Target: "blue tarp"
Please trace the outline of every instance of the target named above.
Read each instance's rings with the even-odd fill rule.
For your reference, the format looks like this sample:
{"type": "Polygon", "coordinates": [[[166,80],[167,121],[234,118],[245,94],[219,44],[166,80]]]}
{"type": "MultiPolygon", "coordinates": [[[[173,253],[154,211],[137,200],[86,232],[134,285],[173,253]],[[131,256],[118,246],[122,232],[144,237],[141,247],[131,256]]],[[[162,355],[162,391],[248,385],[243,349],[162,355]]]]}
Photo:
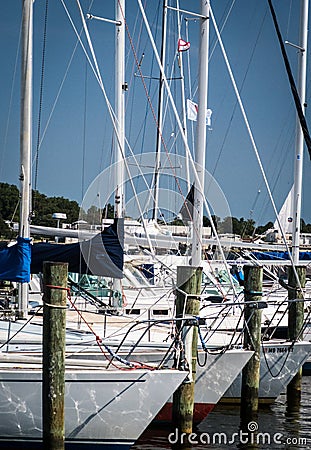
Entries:
{"type": "Polygon", "coordinates": [[[0,250],[0,280],[3,280],[17,282],[26,283],[30,281],[30,271],[31,253],[31,249],[30,238],[17,237],[17,243],[9,247],[5,247],[4,249],[0,250]]]}
{"type": "Polygon", "coordinates": [[[117,219],[114,224],[108,227],[89,240],[76,243],[68,244],[38,243],[32,245],[31,273],[38,273],[43,271],[43,261],[66,262],[69,264],[68,268],[69,272],[74,272],[82,274],[90,274],[118,278],[123,278],[123,262],[124,258],[123,251],[124,234],[123,230],[124,226],[122,219],[117,219]]]}
{"type": "MultiPolygon", "coordinates": [[[[252,252],[251,256],[252,255],[255,258],[259,260],[289,260],[289,256],[288,252],[276,252],[278,251],[272,252],[252,252]]],[[[311,260],[311,252],[300,252],[299,255],[299,260],[311,260]]]]}

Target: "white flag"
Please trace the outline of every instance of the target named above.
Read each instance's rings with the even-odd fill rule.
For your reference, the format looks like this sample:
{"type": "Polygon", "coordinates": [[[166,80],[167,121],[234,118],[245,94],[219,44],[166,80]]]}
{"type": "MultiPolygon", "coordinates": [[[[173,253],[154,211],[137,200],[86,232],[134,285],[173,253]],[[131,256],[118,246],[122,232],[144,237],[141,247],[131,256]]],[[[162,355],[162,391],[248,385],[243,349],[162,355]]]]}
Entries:
{"type": "Polygon", "coordinates": [[[187,114],[188,120],[195,121],[197,120],[198,106],[197,104],[193,102],[189,99],[187,99],[187,114]]]}
{"type": "MultiPolygon", "coordinates": [[[[197,121],[198,105],[194,102],[189,99],[187,99],[187,114],[188,120],[195,121],[197,121]]],[[[207,109],[206,112],[206,124],[207,126],[211,126],[211,119],[212,111],[211,109],[207,109]]]]}

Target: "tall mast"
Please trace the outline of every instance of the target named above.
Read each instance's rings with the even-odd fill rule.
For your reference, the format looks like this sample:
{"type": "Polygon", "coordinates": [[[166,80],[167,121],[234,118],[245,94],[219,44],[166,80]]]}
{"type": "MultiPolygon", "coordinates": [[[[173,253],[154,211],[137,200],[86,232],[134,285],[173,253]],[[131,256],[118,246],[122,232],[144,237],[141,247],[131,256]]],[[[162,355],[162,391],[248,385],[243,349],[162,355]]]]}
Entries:
{"type": "Polygon", "coordinates": [[[195,186],[194,195],[193,222],[192,265],[197,267],[201,265],[202,251],[202,237],[204,193],[204,178],[205,162],[206,140],[206,117],[208,86],[208,74],[209,40],[209,0],[201,0],[201,14],[204,18],[201,18],[200,35],[199,72],[198,97],[197,135],[195,154],[196,168],[199,182],[201,186],[195,186]]]}
{"type": "MultiPolygon", "coordinates": [[[[293,223],[292,246],[292,254],[294,265],[299,265],[299,259],[300,228],[301,214],[302,190],[303,155],[304,138],[299,120],[297,117],[296,126],[296,153],[294,179],[294,200],[293,223]]],[[[306,81],[307,59],[307,47],[308,25],[308,8],[309,0],[301,0],[300,21],[300,29],[298,61],[298,84],[297,88],[300,99],[303,113],[305,109],[306,95],[306,81]]]]}
{"type": "MultiPolygon", "coordinates": [[[[24,238],[30,238],[30,225],[29,221],[30,217],[31,181],[31,156],[32,134],[32,77],[33,71],[32,67],[33,63],[32,55],[33,47],[33,0],[23,0],[22,27],[22,43],[21,66],[21,99],[20,152],[20,171],[21,193],[20,220],[20,226],[19,235],[24,238]]],[[[18,311],[19,317],[23,318],[27,316],[28,306],[28,283],[19,283],[18,311]]]]}
{"type": "MultiPolygon", "coordinates": [[[[114,210],[115,217],[120,219],[124,217],[125,200],[124,195],[124,181],[125,177],[124,172],[125,168],[124,164],[125,154],[125,106],[124,95],[127,89],[127,86],[125,82],[125,19],[125,0],[115,0],[115,17],[116,21],[115,50],[115,78],[116,82],[115,93],[116,132],[115,145],[116,171],[115,212],[114,210]]],[[[113,277],[113,290],[120,292],[121,296],[122,289],[121,280],[113,277]]],[[[112,299],[112,307],[118,306],[118,299],[112,299]]]]}
{"type": "Polygon", "coordinates": [[[119,218],[124,217],[124,164],[125,150],[124,113],[124,95],[126,90],[125,75],[125,25],[124,21],[125,7],[125,0],[115,0],[116,30],[116,44],[115,63],[116,69],[115,77],[116,81],[115,88],[115,99],[116,125],[116,130],[119,138],[115,138],[115,147],[116,169],[117,170],[116,177],[115,211],[115,216],[119,218]]]}
{"type": "MultiPolygon", "coordinates": [[[[164,88],[163,75],[160,70],[159,92],[158,101],[158,117],[157,119],[158,125],[156,145],[156,159],[155,163],[154,184],[154,200],[153,205],[152,219],[156,221],[158,216],[159,178],[160,165],[161,147],[162,138],[163,118],[163,104],[164,88]]],[[[166,51],[167,22],[167,0],[163,0],[162,30],[161,55],[161,61],[162,67],[165,67],[166,51]]]]}

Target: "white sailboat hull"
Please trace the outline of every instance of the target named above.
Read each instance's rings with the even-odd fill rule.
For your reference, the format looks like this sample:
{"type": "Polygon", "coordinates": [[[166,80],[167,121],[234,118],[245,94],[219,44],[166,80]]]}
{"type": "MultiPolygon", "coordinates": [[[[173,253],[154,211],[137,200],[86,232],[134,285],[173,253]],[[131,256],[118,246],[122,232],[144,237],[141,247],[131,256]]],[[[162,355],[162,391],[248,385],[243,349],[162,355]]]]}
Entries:
{"type": "MultiPolygon", "coordinates": [[[[128,370],[84,369],[80,367],[76,369],[66,369],[65,402],[65,433],[66,445],[76,449],[81,444],[87,447],[112,448],[129,448],[141,434],[185,377],[187,373],[173,370],[128,370]]],[[[9,355],[10,364],[2,356],[0,364],[0,444],[10,443],[35,445],[42,442],[42,371],[37,367],[30,367],[19,362],[14,362],[14,356],[9,355]]]]}
{"type": "MultiPolygon", "coordinates": [[[[210,347],[209,352],[199,351],[198,355],[197,374],[196,379],[194,420],[198,422],[202,421],[214,407],[249,360],[253,352],[237,348],[224,351],[223,346],[210,347]]],[[[165,358],[164,366],[173,367],[173,356],[171,351],[169,356],[166,356],[169,349],[168,343],[141,343],[136,346],[132,353],[134,343],[128,342],[123,343],[121,349],[117,353],[121,357],[137,362],[138,361],[149,365],[156,366],[165,358]],[[127,357],[131,351],[131,357],[127,357]]],[[[81,333],[67,330],[66,335],[67,348],[66,346],[67,361],[71,362],[71,359],[88,361],[91,366],[99,366],[104,365],[102,353],[98,351],[97,344],[94,349],[94,336],[87,333],[81,333]]],[[[22,358],[40,358],[41,350],[42,329],[40,325],[30,323],[12,339],[11,343],[4,346],[4,350],[8,352],[7,355],[17,355],[22,358]]],[[[165,406],[165,407],[157,417],[158,421],[171,421],[171,415],[172,397],[165,406]]],[[[117,352],[120,340],[102,340],[112,351],[117,352]]],[[[2,322],[0,329],[0,341],[4,342],[8,332],[4,325],[9,323],[2,322]]],[[[10,325],[12,334],[16,333],[21,326],[19,322],[10,325]]]]}
{"type": "MultiPolygon", "coordinates": [[[[306,341],[298,341],[293,344],[289,342],[273,342],[265,343],[261,348],[260,374],[259,397],[259,401],[266,404],[273,403],[279,395],[285,391],[286,387],[303,364],[307,359],[311,352],[311,343],[306,341]]],[[[221,402],[240,403],[242,374],[240,374],[225,393],[221,402]]]]}
{"type": "MultiPolygon", "coordinates": [[[[196,423],[201,422],[212,410],[222,397],[225,391],[229,388],[251,357],[254,352],[238,349],[232,349],[222,353],[214,354],[209,353],[205,354],[202,352],[199,353],[199,362],[196,369],[195,396],[194,412],[193,417],[196,423]]],[[[171,421],[172,397],[159,414],[157,415],[156,420],[161,421],[171,421]]]]}

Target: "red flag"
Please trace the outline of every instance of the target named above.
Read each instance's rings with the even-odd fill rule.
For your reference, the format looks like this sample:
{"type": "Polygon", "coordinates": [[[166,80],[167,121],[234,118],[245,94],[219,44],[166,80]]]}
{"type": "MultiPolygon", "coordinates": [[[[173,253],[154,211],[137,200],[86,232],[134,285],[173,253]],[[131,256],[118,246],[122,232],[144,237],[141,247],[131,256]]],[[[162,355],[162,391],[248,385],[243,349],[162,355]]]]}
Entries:
{"type": "Polygon", "coordinates": [[[178,41],[178,52],[187,51],[190,47],[190,42],[186,42],[186,41],[180,38],[178,41]]]}

